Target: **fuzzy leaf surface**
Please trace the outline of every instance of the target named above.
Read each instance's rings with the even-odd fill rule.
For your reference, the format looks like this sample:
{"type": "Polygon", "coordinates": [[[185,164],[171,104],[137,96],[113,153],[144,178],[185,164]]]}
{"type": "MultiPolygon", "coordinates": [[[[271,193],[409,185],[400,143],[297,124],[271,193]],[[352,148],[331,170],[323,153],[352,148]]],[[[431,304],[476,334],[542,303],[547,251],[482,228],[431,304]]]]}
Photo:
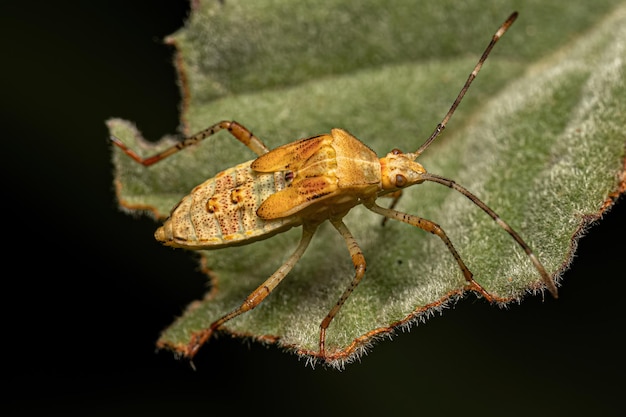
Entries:
{"type": "MultiPolygon", "coordinates": [[[[261,138],[270,149],[301,138],[329,132],[332,127],[345,128],[382,156],[394,148],[413,152],[427,138],[448,109],[495,30],[516,7],[521,15],[497,45],[443,134],[418,160],[428,171],[457,181],[482,199],[524,238],[550,273],[558,278],[571,262],[579,235],[624,191],[624,157],[626,141],[626,4],[609,0],[560,7],[535,0],[516,6],[511,2],[443,2],[331,1],[326,2],[265,0],[252,2],[229,0],[224,3],[199,1],[186,26],[167,39],[178,51],[176,63],[183,95],[181,122],[182,135],[189,135],[221,120],[237,120],[261,138]]],[[[408,225],[390,221],[382,228],[380,217],[359,206],[343,219],[361,245],[367,261],[367,274],[331,324],[326,337],[329,364],[340,366],[355,359],[376,338],[429,316],[463,293],[465,280],[441,239],[408,225]]],[[[329,224],[322,225],[304,256],[280,286],[259,307],[227,323],[221,331],[276,343],[305,357],[313,357],[318,348],[320,323],[353,278],[354,270],[344,241],[329,224]]],[[[519,246],[483,212],[461,195],[437,184],[427,183],[406,189],[397,209],[435,221],[444,229],[479,283],[505,304],[542,289],[540,276],[519,246]]],[[[161,221],[189,190],[220,171],[256,156],[226,133],[220,133],[147,169],[114,148],[118,201],[126,211],[146,211],[161,221]]],[[[203,262],[215,285],[205,298],[195,303],[162,334],[159,345],[182,353],[192,335],[237,306],[281,265],[298,244],[300,228],[249,245],[202,252],[203,262]]],[[[174,143],[173,136],[151,145],[131,122],[113,118],[108,121],[109,131],[145,157],[174,143]]]]}

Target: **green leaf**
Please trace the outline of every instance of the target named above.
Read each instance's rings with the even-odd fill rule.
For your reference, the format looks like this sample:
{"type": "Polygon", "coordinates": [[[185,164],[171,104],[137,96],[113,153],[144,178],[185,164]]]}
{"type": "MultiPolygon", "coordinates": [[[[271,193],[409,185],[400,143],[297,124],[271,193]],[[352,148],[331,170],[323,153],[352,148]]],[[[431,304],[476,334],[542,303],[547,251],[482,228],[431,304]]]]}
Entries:
{"type": "MultiPolygon", "coordinates": [[[[450,2],[326,1],[199,2],[185,27],[167,39],[178,49],[177,63],[183,95],[182,130],[186,136],[224,119],[242,122],[271,148],[305,137],[329,132],[332,127],[345,128],[382,156],[394,148],[415,152],[445,114],[494,31],[514,9],[499,2],[450,2]]],[[[498,44],[443,134],[418,160],[431,172],[456,180],[482,199],[523,237],[556,280],[574,257],[576,241],[624,189],[624,160],[626,140],[626,4],[614,1],[582,2],[562,6],[530,1],[519,5],[520,16],[498,44]]],[[[367,274],[327,330],[325,362],[338,367],[357,358],[374,340],[429,317],[463,294],[465,279],[441,239],[416,228],[392,221],[382,227],[380,217],[358,206],[343,219],[360,244],[367,261],[367,274]]],[[[259,307],[226,323],[220,330],[275,343],[314,361],[318,348],[320,323],[353,278],[354,270],[344,240],[328,223],[323,224],[297,266],[259,307]]],[[[406,190],[397,208],[441,224],[479,283],[505,304],[542,290],[541,278],[519,246],[481,210],[459,194],[437,184],[426,183],[406,190]]],[[[224,169],[254,158],[254,154],[224,132],[150,167],[140,166],[116,148],[114,154],[117,194],[121,207],[132,212],[145,211],[162,220],[189,190],[224,169]]],[[[284,262],[299,242],[300,228],[249,245],[202,252],[203,263],[214,285],[204,300],[195,303],[163,333],[158,345],[183,353],[192,335],[237,306],[284,262]]],[[[145,157],[172,144],[172,137],[149,145],[129,121],[108,120],[109,131],[145,157]]]]}

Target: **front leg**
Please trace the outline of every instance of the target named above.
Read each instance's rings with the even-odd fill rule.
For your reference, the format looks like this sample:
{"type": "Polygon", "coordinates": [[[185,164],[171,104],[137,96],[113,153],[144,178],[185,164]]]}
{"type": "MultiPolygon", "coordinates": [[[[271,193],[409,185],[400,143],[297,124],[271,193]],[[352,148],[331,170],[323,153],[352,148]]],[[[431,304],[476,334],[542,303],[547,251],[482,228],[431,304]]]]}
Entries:
{"type": "Polygon", "coordinates": [[[467,288],[481,294],[488,302],[493,302],[493,297],[477,282],[473,278],[473,274],[465,264],[448,237],[442,228],[437,224],[429,220],[413,215],[382,207],[373,202],[366,204],[366,207],[372,211],[388,218],[406,223],[436,235],[444,242],[458,264],[467,282],[467,288]]]}

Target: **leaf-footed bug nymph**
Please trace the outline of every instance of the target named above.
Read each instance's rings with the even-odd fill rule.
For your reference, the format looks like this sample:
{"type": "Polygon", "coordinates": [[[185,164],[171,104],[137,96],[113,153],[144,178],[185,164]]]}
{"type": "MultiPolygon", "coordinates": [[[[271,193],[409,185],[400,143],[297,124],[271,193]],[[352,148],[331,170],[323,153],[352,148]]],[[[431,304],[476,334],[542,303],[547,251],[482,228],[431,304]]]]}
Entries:
{"type": "Polygon", "coordinates": [[[438,224],[418,216],[394,210],[404,188],[427,181],[439,183],[461,193],[484,211],[517,242],[527,255],[540,275],[545,286],[553,296],[557,298],[557,287],[551,277],[523,239],[490,208],[472,193],[454,181],[428,172],[416,160],[443,131],[495,44],[518,17],[514,12],[495,33],[449,110],[430,136],[415,152],[405,153],[394,149],[381,159],[368,147],[345,130],[335,128],[329,133],[303,139],[269,150],[263,142],[242,125],[234,121],[222,121],[145,160],[115,137],[110,140],[138,163],[150,166],[224,129],[256,154],[257,158],[225,170],[197,186],[172,209],[169,217],[155,233],[155,238],[166,245],[179,248],[208,250],[247,244],[267,238],[297,226],[302,226],[302,236],[295,250],[277,270],[245,299],[241,305],[212,323],[208,328],[193,334],[185,353],[190,359],[221,325],[258,306],[280,283],[303,255],[319,225],[328,220],[344,239],[356,271],[351,282],[320,324],[318,357],[326,357],[326,331],[342,306],[365,275],[366,261],[357,241],[342,219],[354,206],[361,205],[385,218],[406,223],[438,236],[455,259],[466,281],[466,288],[479,294],[491,303],[494,299],[474,278],[445,232],[438,224]],[[377,204],[377,198],[392,197],[392,204],[387,208],[377,204]]]}

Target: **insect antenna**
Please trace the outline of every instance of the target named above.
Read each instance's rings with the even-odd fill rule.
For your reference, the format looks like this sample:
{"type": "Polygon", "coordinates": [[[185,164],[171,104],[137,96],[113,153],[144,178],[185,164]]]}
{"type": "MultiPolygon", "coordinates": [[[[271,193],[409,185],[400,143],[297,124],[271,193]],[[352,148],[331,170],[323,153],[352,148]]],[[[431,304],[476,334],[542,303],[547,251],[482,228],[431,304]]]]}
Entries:
{"type": "Polygon", "coordinates": [[[541,275],[544,282],[547,288],[554,298],[558,298],[558,291],[556,286],[552,279],[543,266],[539,261],[529,246],[510,225],[503,220],[489,207],[476,196],[466,189],[452,180],[436,175],[428,173],[421,174],[421,179],[438,183],[453,189],[461,193],[484,211],[502,228],[515,240],[528,256],[535,267],[541,275]]]}
{"type": "Polygon", "coordinates": [[[471,73],[459,93],[446,115],[437,126],[434,131],[424,144],[421,145],[415,153],[416,157],[420,155],[439,135],[444,129],[469,88],[471,84],[476,77],[482,66],[496,43],[500,38],[504,34],[517,18],[518,14],[517,12],[513,12],[494,34],[489,44],[485,50],[471,73]]]}

